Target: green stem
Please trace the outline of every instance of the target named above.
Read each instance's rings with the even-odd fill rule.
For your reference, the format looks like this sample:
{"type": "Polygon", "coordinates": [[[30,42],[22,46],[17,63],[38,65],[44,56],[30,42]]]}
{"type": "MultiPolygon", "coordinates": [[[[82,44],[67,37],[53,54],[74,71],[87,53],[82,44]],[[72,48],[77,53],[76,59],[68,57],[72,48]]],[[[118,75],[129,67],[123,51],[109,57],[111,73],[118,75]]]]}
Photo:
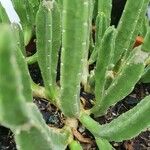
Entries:
{"type": "Polygon", "coordinates": [[[80,114],[79,120],[92,134],[96,135],[96,133],[99,133],[101,128],[101,125],[94,120],[86,113],[83,112],[81,113],[80,114]]]}
{"type": "Polygon", "coordinates": [[[79,142],[75,141],[74,139],[69,145],[70,150],[83,150],[83,149],[79,142]]]}
{"type": "Polygon", "coordinates": [[[37,62],[37,61],[38,56],[36,52],[34,55],[33,53],[33,55],[26,58],[26,61],[28,65],[30,65],[36,62],[37,62]]]}
{"type": "Polygon", "coordinates": [[[76,117],[79,115],[80,109],[80,84],[82,75],[82,71],[83,63],[85,57],[84,54],[86,53],[87,47],[87,38],[89,35],[89,25],[88,27],[89,20],[88,22],[89,16],[88,14],[89,10],[89,1],[87,0],[82,0],[84,1],[79,0],[73,1],[68,0],[64,0],[63,2],[62,29],[62,41],[61,62],[61,73],[60,82],[61,86],[60,95],[61,95],[60,102],[61,108],[64,114],[69,117],[76,117]]]}

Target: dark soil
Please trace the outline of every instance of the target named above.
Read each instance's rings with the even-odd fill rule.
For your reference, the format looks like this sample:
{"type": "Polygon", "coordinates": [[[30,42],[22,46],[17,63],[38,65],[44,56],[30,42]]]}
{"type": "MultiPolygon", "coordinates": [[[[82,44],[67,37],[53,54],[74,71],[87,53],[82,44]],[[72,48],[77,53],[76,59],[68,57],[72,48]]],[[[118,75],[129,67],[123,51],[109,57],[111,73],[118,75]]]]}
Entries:
{"type": "Polygon", "coordinates": [[[34,102],[38,107],[43,116],[43,117],[45,121],[48,126],[53,127],[62,128],[64,125],[64,121],[65,119],[63,115],[60,110],[57,109],[54,105],[50,104],[47,100],[39,98],[34,98],[34,102]]]}
{"type": "Polygon", "coordinates": [[[14,141],[12,132],[7,128],[6,128],[2,126],[0,126],[0,150],[16,150],[16,146],[14,141]]]}

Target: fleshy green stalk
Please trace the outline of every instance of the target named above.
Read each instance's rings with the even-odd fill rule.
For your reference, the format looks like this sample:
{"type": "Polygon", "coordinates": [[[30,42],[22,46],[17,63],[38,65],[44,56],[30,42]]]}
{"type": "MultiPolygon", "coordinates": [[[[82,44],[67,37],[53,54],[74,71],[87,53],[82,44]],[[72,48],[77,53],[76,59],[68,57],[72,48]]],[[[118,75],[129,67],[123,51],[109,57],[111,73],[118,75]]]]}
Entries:
{"type": "Polygon", "coordinates": [[[56,84],[56,74],[58,58],[58,52],[60,44],[60,18],[59,9],[56,3],[51,1],[43,1],[40,6],[39,10],[37,14],[36,22],[37,26],[36,28],[37,42],[37,46],[38,62],[44,82],[45,87],[46,89],[46,93],[51,100],[56,101],[57,97],[58,97],[57,92],[58,92],[58,88],[56,84]],[[55,16],[54,20],[53,17],[53,16],[55,16]]]}
{"type": "Polygon", "coordinates": [[[138,34],[136,29],[139,22],[140,16],[143,12],[143,8],[145,11],[145,5],[148,5],[149,1],[150,0],[144,0],[136,1],[136,3],[132,0],[128,0],[124,9],[123,14],[119,22],[119,24],[117,28],[118,32],[116,36],[115,49],[114,53],[114,57],[113,61],[115,65],[120,58],[121,58],[122,54],[127,52],[130,47],[130,42],[135,40],[135,38],[137,35],[138,34]]]}
{"type": "Polygon", "coordinates": [[[109,123],[108,124],[100,125],[94,120],[89,116],[86,114],[82,113],[79,119],[82,124],[96,137],[101,138],[108,139],[106,140],[119,142],[121,141],[130,139],[135,136],[139,134],[142,130],[147,130],[145,129],[149,127],[150,121],[149,117],[150,111],[149,106],[150,108],[150,96],[147,96],[136,106],[132,109],[121,115],[116,119],[109,123]]]}
{"type": "Polygon", "coordinates": [[[95,112],[95,116],[99,116],[105,114],[108,108],[124,98],[133,90],[134,86],[138,81],[142,75],[144,70],[145,64],[145,60],[148,56],[148,53],[141,51],[141,47],[139,47],[135,49],[124,65],[123,65],[121,70],[120,70],[115,78],[107,90],[106,90],[104,95],[103,98],[99,104],[99,111],[95,112]]]}
{"type": "Polygon", "coordinates": [[[95,94],[96,102],[94,107],[92,111],[94,113],[98,111],[99,109],[100,104],[102,99],[104,95],[106,79],[108,69],[109,63],[110,65],[110,60],[111,60],[114,48],[114,43],[115,29],[112,27],[111,27],[107,29],[102,40],[101,47],[99,48],[97,62],[96,61],[95,78],[95,94]]]}
{"type": "Polygon", "coordinates": [[[61,76],[60,80],[61,88],[61,95],[60,100],[61,108],[64,114],[69,117],[76,117],[79,115],[80,109],[80,86],[82,70],[82,65],[83,59],[87,46],[87,39],[89,27],[88,24],[88,19],[89,1],[87,0],[79,1],[81,0],[72,1],[68,0],[64,0],[63,3],[63,14],[62,18],[63,22],[62,29],[62,42],[61,63],[61,76]]]}

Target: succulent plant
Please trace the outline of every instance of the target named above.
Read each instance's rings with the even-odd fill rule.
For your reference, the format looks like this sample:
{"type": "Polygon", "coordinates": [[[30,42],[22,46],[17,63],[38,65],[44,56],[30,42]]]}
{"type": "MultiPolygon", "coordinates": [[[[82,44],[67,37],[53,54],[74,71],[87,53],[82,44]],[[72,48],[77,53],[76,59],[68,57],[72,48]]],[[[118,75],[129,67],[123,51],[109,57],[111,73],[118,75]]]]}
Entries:
{"type": "Polygon", "coordinates": [[[9,128],[13,131],[18,150],[65,150],[67,147],[71,150],[83,150],[82,146],[74,137],[74,130],[77,130],[79,122],[93,134],[99,149],[105,150],[114,149],[109,142],[114,141],[119,142],[124,140],[131,139],[150,126],[150,121],[149,117],[150,111],[150,95],[146,96],[139,104],[130,110],[124,113],[109,123],[105,124],[100,124],[91,117],[92,113],[96,117],[106,114],[110,106],[113,106],[131,93],[134,87],[139,81],[146,82],[150,81],[149,71],[150,69],[150,29],[146,15],[146,12],[149,0],[141,0],[135,1],[131,0],[127,0],[123,13],[117,28],[110,25],[112,4],[111,0],[79,0],[26,0],[22,1],[16,0],[12,0],[13,5],[21,21],[21,27],[15,23],[11,23],[4,8],[0,4],[0,18],[1,22],[0,29],[0,118],[0,124],[9,128]],[[64,126],[60,129],[47,126],[40,112],[37,107],[33,102],[33,96],[46,99],[52,104],[56,106],[65,116],[64,126]],[[44,83],[44,86],[40,86],[32,81],[27,65],[38,62],[44,83]],[[86,92],[94,94],[95,98],[93,103],[93,107],[89,109],[85,109],[80,99],[81,88],[86,92]],[[28,57],[26,56],[25,47],[30,41],[33,36],[36,36],[36,46],[37,50],[35,54],[28,57]],[[138,35],[142,36],[145,41],[134,47],[135,40],[138,35]],[[60,65],[60,84],[55,80],[59,74],[58,65],[60,65]],[[95,63],[94,69],[89,69],[89,65],[95,63]],[[92,29],[94,25],[96,30],[94,35],[92,29]]]}

